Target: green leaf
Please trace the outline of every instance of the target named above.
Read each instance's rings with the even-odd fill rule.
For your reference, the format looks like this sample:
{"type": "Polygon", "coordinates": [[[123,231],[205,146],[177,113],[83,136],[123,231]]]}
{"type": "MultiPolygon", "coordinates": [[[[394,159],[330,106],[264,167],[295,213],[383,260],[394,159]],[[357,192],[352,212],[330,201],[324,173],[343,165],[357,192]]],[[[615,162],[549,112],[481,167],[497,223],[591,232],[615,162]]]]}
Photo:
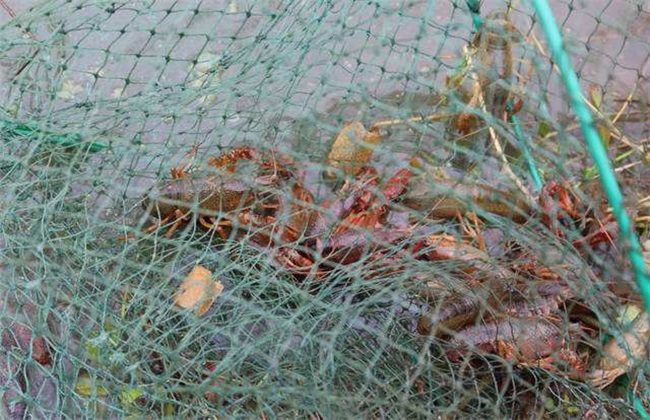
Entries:
{"type": "Polygon", "coordinates": [[[144,396],[145,394],[144,390],[140,387],[124,387],[120,394],[120,401],[123,408],[133,412],[134,409],[139,411],[137,404],[138,399],[144,396]]]}
{"type": "Polygon", "coordinates": [[[585,181],[586,180],[591,180],[595,179],[598,175],[598,170],[595,166],[591,166],[591,167],[585,169],[584,174],[585,181]]]}
{"type": "Polygon", "coordinates": [[[110,321],[106,321],[103,331],[91,331],[88,336],[85,346],[88,358],[95,363],[102,364],[109,359],[106,355],[111,353],[113,349],[117,348],[120,344],[120,338],[119,334],[114,326],[110,321]]]}
{"type": "Polygon", "coordinates": [[[540,122],[538,130],[538,135],[543,138],[547,136],[550,133],[551,129],[549,123],[544,120],[540,122]]]}
{"type": "Polygon", "coordinates": [[[623,328],[625,328],[633,324],[636,319],[642,314],[642,310],[636,305],[625,305],[618,309],[618,315],[616,320],[619,325],[623,328]]]}
{"type": "Polygon", "coordinates": [[[87,372],[82,372],[78,377],[77,381],[75,385],[75,391],[76,393],[85,397],[98,396],[107,396],[109,393],[106,387],[103,386],[101,381],[99,381],[95,378],[90,377],[87,372]]]}
{"type": "Polygon", "coordinates": [[[566,406],[566,410],[567,414],[574,416],[579,414],[581,413],[581,409],[580,408],[573,405],[568,405],[570,406],[566,406]]]}
{"type": "Polygon", "coordinates": [[[100,363],[100,351],[98,346],[91,343],[92,342],[87,342],[85,347],[86,347],[87,356],[91,361],[96,363],[100,363]]]}
{"type": "Polygon", "coordinates": [[[595,108],[599,110],[601,109],[602,103],[603,98],[601,89],[598,85],[592,84],[589,91],[590,99],[595,108]]]}

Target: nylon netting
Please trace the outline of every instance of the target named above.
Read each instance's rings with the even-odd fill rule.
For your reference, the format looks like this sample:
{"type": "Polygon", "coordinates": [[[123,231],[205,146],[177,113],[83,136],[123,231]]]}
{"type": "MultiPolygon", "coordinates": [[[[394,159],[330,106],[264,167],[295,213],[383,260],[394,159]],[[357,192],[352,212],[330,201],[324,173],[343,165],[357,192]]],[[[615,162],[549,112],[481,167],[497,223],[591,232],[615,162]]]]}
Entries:
{"type": "MultiPolygon", "coordinates": [[[[198,1],[0,1],[0,186],[2,358],[0,368],[3,417],[339,417],[637,417],[649,410],[647,345],[650,327],[620,236],[532,5],[526,2],[390,1],[198,1]]],[[[625,202],[645,251],[649,251],[648,104],[650,45],[650,9],[645,1],[557,1],[551,5],[625,196],[625,202]]]]}

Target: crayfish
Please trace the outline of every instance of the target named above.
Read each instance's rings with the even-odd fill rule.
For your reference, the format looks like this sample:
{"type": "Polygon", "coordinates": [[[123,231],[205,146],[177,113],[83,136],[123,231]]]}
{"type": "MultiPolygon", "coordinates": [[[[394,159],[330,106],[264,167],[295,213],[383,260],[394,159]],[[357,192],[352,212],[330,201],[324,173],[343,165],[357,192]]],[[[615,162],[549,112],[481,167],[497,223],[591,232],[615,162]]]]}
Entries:
{"type": "Polygon", "coordinates": [[[446,355],[451,362],[459,362],[478,353],[492,354],[523,367],[538,367],[554,373],[563,373],[572,378],[581,378],[587,370],[587,354],[578,352],[578,345],[589,329],[576,322],[567,324],[561,314],[573,311],[577,313],[585,308],[571,301],[577,297],[566,282],[548,280],[521,282],[510,279],[499,279],[495,281],[489,281],[476,288],[471,292],[455,292],[419,320],[418,329],[419,334],[441,338],[447,341],[446,355]],[[562,361],[567,367],[566,372],[558,372],[557,361],[562,361]]]}
{"type": "MultiPolygon", "coordinates": [[[[437,289],[431,296],[421,295],[422,300],[435,301],[434,308],[422,316],[416,329],[424,339],[434,339],[441,343],[448,361],[455,364],[468,363],[472,366],[490,359],[480,356],[491,355],[521,368],[538,368],[574,379],[585,379],[589,366],[589,347],[598,331],[580,320],[580,312],[573,316],[571,308],[585,309],[566,279],[550,268],[539,265],[534,258],[527,258],[523,264],[497,264],[483,246],[474,244],[462,237],[431,232],[430,226],[399,223],[392,216],[399,212],[413,212],[431,219],[462,217],[476,208],[525,224],[538,210],[541,222],[557,236],[564,237],[563,226],[581,220],[580,204],[567,188],[553,181],[546,185],[535,203],[519,197],[511,201],[509,195],[491,187],[476,186],[457,192],[455,182],[440,191],[454,190],[455,197],[426,193],[416,181],[423,172],[416,158],[383,182],[377,170],[366,163],[358,167],[344,161],[339,168],[350,176],[332,200],[318,200],[301,178],[293,160],[277,152],[265,152],[249,147],[237,147],[209,159],[205,170],[193,171],[186,166],[172,169],[170,179],[153,188],[145,198],[144,205],[157,221],[144,230],[148,233],[168,224],[166,235],[171,236],[183,226],[192,223],[224,240],[244,241],[268,254],[274,264],[297,281],[314,280],[319,284],[353,264],[368,262],[374,266],[363,272],[365,278],[374,278],[379,273],[391,273],[404,270],[406,261],[454,261],[451,274],[464,281],[471,292],[451,292],[437,289]]],[[[572,242],[577,249],[610,239],[615,226],[606,225],[572,242]]]]}
{"type": "Polygon", "coordinates": [[[314,196],[302,183],[291,168],[293,162],[287,157],[271,153],[264,155],[258,150],[248,147],[238,147],[208,160],[209,171],[200,174],[190,173],[182,167],[172,169],[170,180],[152,190],[144,200],[144,205],[158,221],[144,231],[154,231],[164,224],[171,224],[165,235],[170,236],[182,226],[195,219],[202,228],[214,232],[223,239],[247,239],[252,245],[269,250],[281,266],[296,275],[305,275],[312,271],[320,275],[339,264],[348,264],[361,258],[363,253],[358,251],[375,245],[368,238],[367,231],[381,228],[389,213],[389,204],[403,193],[413,171],[407,168],[398,171],[381,189],[381,193],[374,192],[379,184],[379,176],[371,167],[363,168],[358,181],[347,185],[349,196],[316,205],[314,196]]]}
{"type": "MultiPolygon", "coordinates": [[[[466,196],[454,182],[446,190],[453,189],[458,198],[441,195],[407,195],[422,165],[416,158],[382,184],[378,172],[371,166],[365,165],[354,171],[355,177],[347,180],[336,198],[319,202],[296,174],[293,159],[278,153],[261,151],[250,147],[236,147],[208,160],[207,171],[189,172],[187,165],[171,169],[171,179],[152,189],[145,198],[144,205],[157,220],[145,232],[156,230],[162,225],[169,224],[166,235],[171,236],[183,225],[196,220],[201,228],[215,233],[223,239],[247,240],[253,245],[271,252],[281,267],[300,277],[313,273],[320,277],[338,266],[350,264],[374,254],[380,256],[385,250],[399,248],[418,259],[464,261],[467,273],[489,270],[489,259],[484,252],[465,242],[449,235],[432,235],[424,229],[398,227],[388,221],[397,201],[404,198],[403,206],[439,218],[453,218],[469,212],[465,198],[476,207],[520,221],[523,216],[532,212],[532,205],[518,198],[511,207],[507,207],[508,195],[488,186],[476,186],[466,196]],[[421,208],[431,202],[427,211],[421,208]]],[[[561,211],[575,217],[576,212],[564,189],[551,183],[540,198],[544,222],[550,226],[557,221],[552,213],[561,211]]],[[[493,276],[499,278],[509,277],[509,270],[497,269],[493,276]]]]}
{"type": "Polygon", "coordinates": [[[171,169],[171,179],[149,192],[142,204],[159,220],[146,230],[154,230],[166,223],[172,223],[166,234],[169,238],[181,226],[190,221],[192,215],[196,215],[200,225],[215,232],[224,239],[241,234],[242,229],[249,227],[256,232],[252,241],[268,247],[279,239],[286,242],[294,242],[313,226],[315,213],[309,208],[314,201],[310,192],[306,190],[287,167],[287,161],[285,157],[262,158],[260,152],[252,148],[242,147],[233,149],[208,161],[211,171],[199,174],[189,173],[182,167],[171,169]]]}

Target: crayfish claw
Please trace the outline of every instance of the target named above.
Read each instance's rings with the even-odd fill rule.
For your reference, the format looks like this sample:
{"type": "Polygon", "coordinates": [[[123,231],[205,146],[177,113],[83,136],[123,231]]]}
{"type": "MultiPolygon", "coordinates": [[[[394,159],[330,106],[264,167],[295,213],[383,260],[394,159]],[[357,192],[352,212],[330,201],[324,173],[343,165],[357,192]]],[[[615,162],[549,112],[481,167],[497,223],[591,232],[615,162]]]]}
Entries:
{"type": "MultiPolygon", "coordinates": [[[[176,208],[173,215],[175,219],[173,223],[166,233],[165,236],[169,239],[173,234],[187,219],[188,213],[184,213],[180,210],[176,208]]],[[[165,219],[169,219],[172,217],[170,216],[169,216],[165,219]]]]}
{"type": "MultiPolygon", "coordinates": [[[[211,222],[207,220],[206,216],[200,216],[199,219],[199,223],[204,227],[209,230],[213,230],[215,227],[215,223],[211,222]]],[[[213,218],[211,217],[210,217],[211,219],[213,218]]]]}

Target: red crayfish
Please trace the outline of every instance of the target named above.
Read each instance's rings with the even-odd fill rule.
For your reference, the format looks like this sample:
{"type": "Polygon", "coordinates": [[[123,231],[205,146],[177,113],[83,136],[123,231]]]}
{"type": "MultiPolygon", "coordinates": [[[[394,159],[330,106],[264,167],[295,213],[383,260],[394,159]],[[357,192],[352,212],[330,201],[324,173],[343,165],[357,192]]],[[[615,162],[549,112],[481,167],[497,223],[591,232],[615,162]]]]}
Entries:
{"type": "Polygon", "coordinates": [[[171,179],[158,188],[154,188],[146,197],[144,205],[158,221],[144,231],[152,231],[164,224],[171,224],[165,235],[170,236],[182,226],[195,219],[205,229],[216,232],[223,239],[248,239],[251,244],[271,250],[277,262],[293,274],[305,275],[313,270],[317,274],[322,274],[338,264],[346,264],[361,258],[362,254],[358,249],[366,249],[376,241],[368,240],[367,231],[380,229],[386,220],[390,203],[404,192],[413,171],[407,168],[400,170],[378,192],[379,178],[375,170],[369,167],[363,168],[356,182],[347,184],[348,196],[329,203],[316,204],[313,196],[290,168],[292,161],[284,156],[272,154],[265,156],[258,150],[248,147],[238,147],[209,160],[210,171],[197,176],[182,167],[171,169],[171,179]]]}
{"type": "MultiPolygon", "coordinates": [[[[320,276],[338,266],[353,263],[373,254],[379,255],[389,245],[398,245],[420,259],[437,260],[460,259],[466,262],[470,271],[489,266],[488,258],[482,251],[449,235],[416,234],[416,229],[391,226],[388,220],[394,203],[406,192],[419,164],[414,158],[410,166],[399,170],[382,185],[377,171],[369,165],[357,171],[356,178],[345,183],[336,200],[318,203],[293,170],[293,160],[279,153],[265,153],[250,147],[236,147],[208,160],[208,171],[199,173],[188,172],[186,166],[171,169],[171,179],[151,191],[143,204],[158,221],[144,231],[150,232],[168,223],[167,237],[194,219],[203,228],[215,233],[224,239],[247,239],[251,244],[269,250],[279,264],[293,274],[302,276],[312,273],[320,276]]],[[[576,212],[566,192],[556,184],[551,184],[540,197],[544,223],[555,227],[553,199],[559,201],[560,208],[574,218],[576,212]]],[[[503,196],[497,196],[492,189],[472,194],[482,208],[499,213],[504,210],[503,196]]],[[[441,212],[430,209],[433,215],[451,217],[464,213],[460,199],[453,199],[443,206],[436,202],[441,212]]],[[[505,278],[510,274],[502,269],[494,277],[505,278]]],[[[518,203],[519,211],[530,211],[530,207],[518,203]]],[[[421,210],[422,203],[418,202],[415,208],[421,210]]]]}

